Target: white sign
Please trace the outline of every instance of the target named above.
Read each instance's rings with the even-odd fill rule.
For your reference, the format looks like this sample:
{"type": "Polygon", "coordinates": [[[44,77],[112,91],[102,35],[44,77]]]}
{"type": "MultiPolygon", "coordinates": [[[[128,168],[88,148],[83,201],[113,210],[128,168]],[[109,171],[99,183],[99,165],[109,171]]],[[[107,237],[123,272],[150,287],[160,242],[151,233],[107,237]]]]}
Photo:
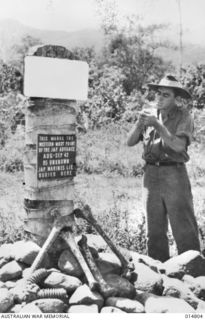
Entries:
{"type": "Polygon", "coordinates": [[[88,65],[86,62],[73,60],[53,58],[46,57],[32,56],[25,57],[24,80],[24,95],[30,97],[37,97],[58,99],[79,100],[86,100],[88,92],[88,65]]]}

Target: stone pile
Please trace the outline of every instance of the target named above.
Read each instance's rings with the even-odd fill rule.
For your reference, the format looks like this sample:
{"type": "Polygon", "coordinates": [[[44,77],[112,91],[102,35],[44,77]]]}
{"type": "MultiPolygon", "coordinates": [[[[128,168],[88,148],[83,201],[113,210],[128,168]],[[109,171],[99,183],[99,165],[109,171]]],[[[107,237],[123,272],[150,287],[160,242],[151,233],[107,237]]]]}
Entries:
{"type": "Polygon", "coordinates": [[[98,267],[107,283],[115,289],[115,296],[104,297],[98,292],[92,292],[86,283],[82,269],[70,251],[66,249],[60,253],[55,263],[49,256],[45,257],[40,270],[39,269],[30,281],[29,293],[27,288],[29,268],[40,250],[39,246],[31,241],[21,241],[11,244],[3,244],[0,248],[0,313],[111,313],[115,312],[134,313],[200,313],[205,312],[205,259],[196,251],[189,251],[170,259],[164,263],[154,260],[149,257],[130,251],[135,268],[134,276],[132,282],[120,276],[122,271],[120,262],[116,256],[108,250],[106,243],[100,236],[87,235],[88,243],[98,267]]]}

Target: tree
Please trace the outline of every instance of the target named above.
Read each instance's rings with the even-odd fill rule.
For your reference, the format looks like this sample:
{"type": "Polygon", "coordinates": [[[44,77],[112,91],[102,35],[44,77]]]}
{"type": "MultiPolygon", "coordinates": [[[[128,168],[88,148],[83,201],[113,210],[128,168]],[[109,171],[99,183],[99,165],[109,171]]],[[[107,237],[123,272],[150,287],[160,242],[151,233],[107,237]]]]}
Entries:
{"type": "Polygon", "coordinates": [[[9,92],[22,91],[23,79],[21,74],[19,70],[15,67],[13,65],[7,64],[2,61],[0,63],[0,95],[4,96],[8,94],[9,92]]]}
{"type": "Polygon", "coordinates": [[[156,56],[154,51],[158,47],[147,40],[148,36],[149,36],[155,32],[155,26],[148,29],[140,28],[137,33],[128,35],[125,33],[119,33],[114,36],[110,41],[108,49],[110,54],[110,63],[122,69],[122,73],[124,74],[125,78],[123,82],[123,86],[127,94],[131,94],[132,90],[135,89],[141,90],[144,84],[149,80],[150,76],[154,76],[156,78],[161,77],[168,68],[168,64],[163,61],[160,57],[156,56]]]}
{"type": "Polygon", "coordinates": [[[103,52],[103,64],[107,64],[111,66],[115,66],[121,69],[124,76],[123,85],[125,91],[129,96],[134,89],[141,90],[143,85],[148,81],[150,77],[155,78],[159,78],[163,76],[165,72],[171,71],[171,63],[165,63],[155,52],[161,47],[169,47],[170,45],[167,41],[162,42],[156,41],[156,34],[157,34],[168,26],[161,24],[144,27],[141,25],[139,17],[135,15],[124,17],[124,25],[118,24],[119,20],[116,2],[112,2],[105,0],[97,0],[101,21],[101,26],[104,32],[106,40],[103,52]]]}
{"type": "Polygon", "coordinates": [[[10,62],[15,66],[20,70],[23,71],[23,63],[25,55],[26,55],[31,47],[42,44],[41,40],[37,38],[35,38],[29,35],[27,35],[23,37],[20,44],[15,44],[12,48],[13,52],[14,50],[15,58],[10,62]]]}

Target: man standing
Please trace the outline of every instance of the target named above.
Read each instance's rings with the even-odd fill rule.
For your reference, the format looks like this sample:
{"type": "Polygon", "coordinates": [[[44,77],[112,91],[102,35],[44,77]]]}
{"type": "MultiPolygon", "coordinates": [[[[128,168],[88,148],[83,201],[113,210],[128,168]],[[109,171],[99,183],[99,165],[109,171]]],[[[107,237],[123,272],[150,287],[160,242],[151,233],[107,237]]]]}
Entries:
{"type": "Polygon", "coordinates": [[[194,215],[193,202],[190,183],[185,164],[189,159],[187,149],[190,144],[193,130],[193,120],[187,109],[177,106],[177,102],[181,97],[185,99],[191,98],[190,93],[177,81],[175,77],[169,75],[161,80],[159,84],[148,84],[148,87],[156,91],[157,113],[157,117],[148,111],[142,111],[137,122],[129,134],[127,143],[129,147],[135,145],[140,141],[143,141],[144,148],[143,157],[145,164],[143,183],[144,195],[147,217],[147,243],[148,255],[163,262],[169,259],[169,247],[167,234],[168,228],[168,218],[170,223],[179,254],[188,250],[195,250],[200,251],[197,223],[194,215]]]}

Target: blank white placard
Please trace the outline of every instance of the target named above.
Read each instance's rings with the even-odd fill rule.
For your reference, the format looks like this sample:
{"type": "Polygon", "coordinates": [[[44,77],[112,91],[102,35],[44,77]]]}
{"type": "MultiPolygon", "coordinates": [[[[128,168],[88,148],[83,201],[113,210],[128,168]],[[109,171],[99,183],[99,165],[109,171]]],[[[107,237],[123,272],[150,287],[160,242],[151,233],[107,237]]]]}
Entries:
{"type": "Polygon", "coordinates": [[[55,58],[32,56],[27,56],[24,60],[24,95],[30,97],[54,98],[58,99],[81,100],[86,100],[88,92],[88,65],[86,62],[73,60],[55,58]]]}

